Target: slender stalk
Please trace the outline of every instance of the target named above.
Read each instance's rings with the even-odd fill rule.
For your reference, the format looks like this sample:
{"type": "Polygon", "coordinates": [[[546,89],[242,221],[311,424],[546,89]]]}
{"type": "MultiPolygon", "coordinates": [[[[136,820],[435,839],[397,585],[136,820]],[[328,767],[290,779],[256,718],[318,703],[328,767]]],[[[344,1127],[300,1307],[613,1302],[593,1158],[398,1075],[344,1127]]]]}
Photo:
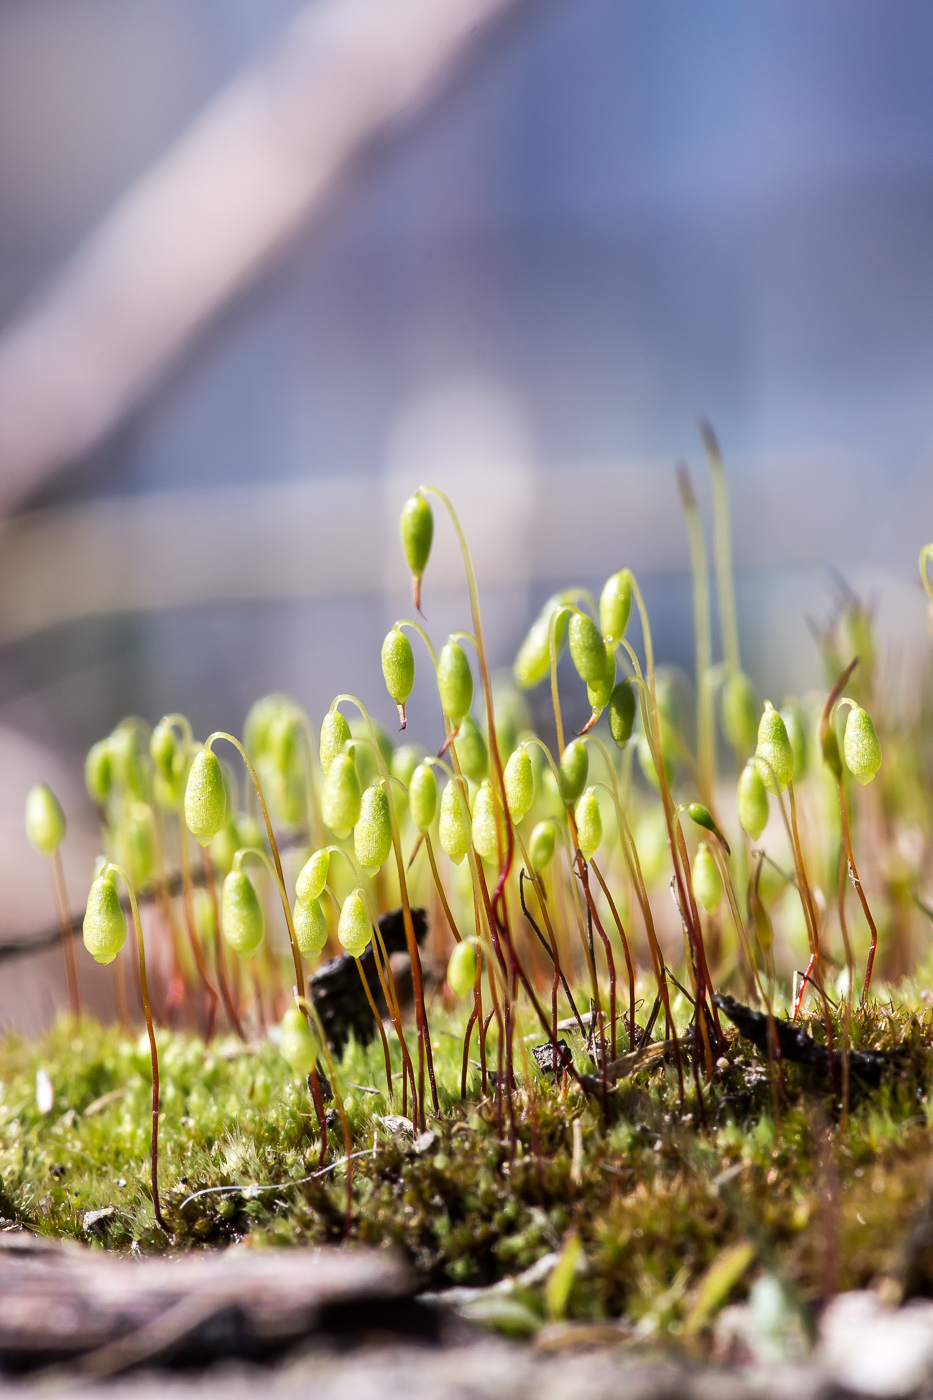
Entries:
{"type": "Polygon", "coordinates": [[[74,932],[68,904],[60,847],[56,846],[52,852],[50,858],[54,896],[61,932],[62,949],[71,1016],[80,1021],[82,1009],[79,972],[74,941],[74,932]]]}
{"type": "Polygon", "coordinates": [[[238,1038],[245,1042],[246,1038],[229,984],[222,938],[220,910],[213,867],[209,854],[204,848],[199,848],[201,852],[201,861],[205,881],[212,907],[215,929],[215,958],[221,995],[230,1024],[238,1038]]]}
{"type": "Polygon", "coordinates": [[[200,982],[208,1001],[208,1026],[212,1028],[219,997],[217,990],[210,979],[204,962],[203,953],[197,931],[193,903],[193,887],[190,864],[190,853],[188,843],[188,833],[182,812],[179,817],[179,850],[183,892],[183,905],[187,935],[200,982]]]}
{"type": "Polygon", "coordinates": [[[425,845],[434,881],[448,924],[456,942],[461,942],[462,938],[452,912],[441,881],[429,833],[425,831],[425,845]]]}
{"type": "Polygon", "coordinates": [[[715,777],[715,722],[712,687],[709,682],[712,663],[708,561],[701,520],[688,470],[685,464],[678,464],[677,480],[686,523],[691,561],[696,661],[695,665],[696,681],[698,769],[701,800],[708,806],[712,806],[715,777]]]}
{"type": "Polygon", "coordinates": [[[172,1235],[161,1212],[158,1182],[158,1148],[160,1089],[158,1054],[153,1025],[146,970],[145,949],[140,917],[134,888],[128,873],[118,864],[110,863],[110,868],[120,875],[128,894],[137,941],[140,990],[145,1017],[150,1048],[152,1083],[151,1172],[151,1182],[155,1220],[161,1230],[168,1235],[172,1235]]]}
{"type": "Polygon", "coordinates": [[[707,421],[700,421],[699,429],[707,456],[713,494],[714,526],[714,552],[718,607],[724,659],[729,672],[740,670],[740,660],[733,573],[729,492],[720,448],[713,429],[707,421]]]}
{"type": "Polygon", "coordinates": [[[393,1102],[392,1072],[389,1046],[383,1023],[368,983],[362,964],[361,958],[354,958],[366,997],[373,1014],[381,1039],[383,1048],[388,1097],[391,1106],[393,1102]]]}

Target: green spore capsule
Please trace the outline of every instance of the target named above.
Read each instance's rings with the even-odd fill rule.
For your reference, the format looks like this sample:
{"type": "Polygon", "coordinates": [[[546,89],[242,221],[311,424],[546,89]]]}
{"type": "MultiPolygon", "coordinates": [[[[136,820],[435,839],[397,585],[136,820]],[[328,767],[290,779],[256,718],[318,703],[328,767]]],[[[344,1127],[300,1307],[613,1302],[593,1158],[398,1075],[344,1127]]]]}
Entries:
{"type": "Polygon", "coordinates": [[[320,1049],[317,1037],[299,1007],[291,1004],[286,1011],[282,1021],[280,1047],[283,1058],[296,1075],[306,1077],[314,1069],[320,1053],[320,1049]]]}
{"type": "Polygon", "coordinates": [[[470,842],[469,820],[461,809],[461,802],[458,796],[455,779],[445,785],[441,797],[438,836],[442,848],[454,865],[459,865],[466,855],[470,842]]]}
{"type": "Polygon", "coordinates": [[[692,865],[692,879],[694,894],[699,904],[711,915],[716,911],[722,899],[723,889],[721,877],[714,858],[706,842],[700,842],[692,865]]]}
{"type": "Polygon", "coordinates": [[[420,589],[421,579],[429,558],[433,537],[434,522],[431,507],[420,493],[409,498],[403,507],[400,519],[400,538],[407,563],[412,575],[414,605],[420,612],[420,589]]]}
{"type": "Polygon", "coordinates": [[[755,762],[751,759],[745,766],[740,776],[737,791],[737,809],[740,825],[752,841],[757,841],[767,824],[769,814],[768,795],[760,772],[755,762]]]}
{"type": "Polygon", "coordinates": [[[449,639],[442,648],[437,660],[437,683],[442,710],[455,726],[469,713],[473,698],[473,678],[468,659],[462,646],[455,639],[449,639]]]}
{"type": "Polygon", "coordinates": [[[615,682],[616,672],[616,661],[615,654],[611,647],[606,645],[606,667],[603,677],[599,682],[587,683],[587,694],[589,702],[594,712],[601,712],[610,701],[615,682]]]}
{"type": "Polygon", "coordinates": [[[582,680],[589,684],[597,684],[603,680],[607,667],[607,655],[605,642],[598,628],[589,615],[578,610],[573,613],[569,625],[569,645],[571,657],[575,667],[582,680]]]}
{"type": "Polygon", "coordinates": [[[882,764],[881,747],[872,721],[866,710],[852,704],[847,717],[843,739],[843,753],[848,769],[860,784],[865,785],[872,780],[882,764]]]}
{"type": "Polygon", "coordinates": [[[151,808],[147,803],[135,802],[130,807],[126,829],[126,839],[127,861],[135,887],[145,889],[150,884],[155,864],[155,830],[153,813],[151,808]]]}
{"type": "Polygon", "coordinates": [[[264,935],[264,916],[262,907],[253,883],[242,869],[234,867],[223,880],[221,900],[221,925],[225,940],[244,960],[252,957],[261,945],[264,935]]]}
{"type": "Polygon", "coordinates": [[[127,931],[126,919],[119,898],[114,880],[107,873],[101,873],[93,882],[90,889],[83,924],[83,939],[86,949],[97,962],[105,965],[112,962],[125,943],[127,931]]]}
{"type": "Polygon", "coordinates": [[[566,642],[570,611],[559,596],[555,595],[547,600],[521,645],[513,664],[513,674],[517,685],[522,689],[530,689],[540,683],[550,672],[550,623],[554,613],[560,611],[555,628],[555,652],[558,659],[566,642]]]}
{"type": "Polygon", "coordinates": [[[704,804],[697,802],[692,802],[685,807],[689,816],[698,826],[713,833],[720,841],[727,854],[731,854],[729,843],[718,826],[709,810],[704,804]]]}
{"type": "Polygon", "coordinates": [[[790,741],[794,759],[793,782],[798,782],[805,776],[808,758],[808,742],[806,730],[799,706],[795,701],[785,701],[781,714],[790,741]]]}
{"type": "Polygon", "coordinates": [[[113,783],[113,768],[109,738],[94,743],[88,753],[85,762],[85,782],[88,793],[94,803],[100,806],[105,803],[112,789],[113,783]]]}
{"type": "Polygon", "coordinates": [[[776,784],[782,791],[793,777],[794,767],[794,755],[783,719],[767,700],[759,723],[757,746],[754,754],[767,790],[776,792],[776,784]]]}
{"type": "Polygon", "coordinates": [[[754,687],[749,677],[737,670],[728,677],[721,692],[720,717],[723,733],[730,744],[744,757],[751,753],[755,747],[758,730],[759,713],[758,702],[754,687]]]}
{"type": "Polygon", "coordinates": [[[533,873],[539,875],[550,863],[554,856],[556,840],[555,824],[548,819],[537,823],[531,833],[528,844],[528,854],[533,873]]]}
{"type": "Polygon", "coordinates": [[[110,736],[111,757],[114,776],[126,792],[141,800],[145,800],[147,793],[147,781],[140,744],[139,732],[131,722],[121,722],[110,736]]]}
{"type": "Polygon", "coordinates": [[[300,764],[300,732],[301,722],[297,708],[283,706],[271,721],[268,731],[266,751],[270,763],[284,779],[300,764]]]}
{"type": "Polygon", "coordinates": [[[330,854],[328,850],[322,849],[313,853],[304,864],[296,880],[296,898],[300,904],[309,904],[319,899],[325,887],[329,872],[330,854]]]}
{"type": "Polygon", "coordinates": [[[242,845],[253,844],[242,839],[241,834],[232,816],[228,816],[221,829],[211,841],[208,848],[213,866],[224,875],[231,869],[236,852],[242,845]]]}
{"type": "Polygon", "coordinates": [[[588,860],[594,855],[602,841],[603,831],[601,815],[595,789],[590,787],[585,790],[576,803],[574,814],[577,829],[578,845],[583,856],[588,860]]]}
{"type": "Polygon", "coordinates": [[[468,938],[456,944],[451,954],[447,970],[447,982],[454,994],[461,999],[473,992],[476,982],[478,965],[476,951],[476,939],[468,938]]]}
{"type": "Polygon", "coordinates": [[[479,784],[488,772],[488,749],[484,735],[472,715],[466,714],[460,724],[455,744],[455,748],[462,772],[473,782],[479,784]]]}
{"type": "Polygon", "coordinates": [[[384,679],[388,693],[397,705],[401,729],[406,728],[405,704],[413,688],[415,676],[415,664],[413,651],[408,637],[397,626],[392,628],[385,638],[381,650],[381,661],[384,679]]]}
{"type": "Polygon", "coordinates": [[[362,795],[360,814],[354,828],[354,852],[359,863],[367,870],[375,870],[382,866],[389,857],[392,850],[392,831],[388,797],[382,785],[377,783],[365,789],[362,795]]]}
{"type": "Polygon", "coordinates": [[[331,710],[325,715],[321,725],[319,749],[319,755],[322,772],[326,778],[332,761],[342,750],[351,737],[350,727],[344,715],[338,710],[331,710]]]}
{"type": "Polygon", "coordinates": [[[27,796],[25,811],[26,834],[31,844],[44,855],[51,856],[63,841],[66,833],[66,822],[64,813],[56,797],[47,784],[39,783],[32,787],[27,796]]]}
{"type": "Polygon", "coordinates": [[[422,762],[416,767],[409,784],[409,807],[412,820],[419,831],[426,832],[432,825],[437,811],[438,799],[437,781],[432,766],[426,762],[422,762]]]}
{"type": "Polygon", "coordinates": [[[600,630],[607,643],[615,646],[623,639],[631,612],[632,598],[631,577],[626,569],[611,576],[606,582],[601,593],[599,603],[600,630]]]}
{"type": "Polygon", "coordinates": [[[327,922],[320,902],[317,898],[304,902],[296,900],[293,910],[293,920],[297,944],[301,953],[309,957],[317,957],[325,946],[328,938],[327,922]]]}
{"type": "Polygon", "coordinates": [[[842,761],[837,737],[834,727],[830,724],[825,727],[821,734],[821,746],[823,758],[836,780],[841,780],[842,774],[842,761]]]}
{"type": "Polygon", "coordinates": [[[322,817],[339,841],[350,835],[360,815],[362,802],[362,796],[354,758],[351,753],[340,752],[332,760],[328,768],[322,791],[322,817]]]}
{"type": "Polygon", "coordinates": [[[361,956],[370,942],[372,935],[372,927],[363,902],[361,891],[357,888],[345,900],[338,919],[337,938],[348,954],[356,958],[361,956]]]}
{"type": "Polygon", "coordinates": [[[175,778],[175,762],[178,751],[177,735],[172,725],[162,719],[154,728],[151,735],[149,749],[154,770],[170,783],[175,778]]]}
{"type": "Polygon", "coordinates": [[[201,749],[195,756],[189,772],[184,799],[185,825],[201,846],[207,846],[223,825],[226,812],[226,790],[220,762],[211,750],[201,749]]]}
{"type": "Polygon", "coordinates": [[[523,743],[509,757],[504,770],[504,783],[507,806],[513,822],[519,823],[529,811],[534,801],[535,789],[534,770],[526,747],[523,743]]]}
{"type": "Polygon", "coordinates": [[[608,715],[610,732],[614,741],[620,749],[624,747],[632,736],[636,715],[637,703],[633,685],[626,679],[621,681],[613,688],[608,704],[608,715]]]}
{"type": "MultiPolygon", "coordinates": [[[[412,776],[416,768],[425,756],[425,751],[420,745],[412,744],[405,744],[394,750],[389,765],[389,769],[393,777],[407,788],[411,781],[412,776]]],[[[396,790],[396,800],[403,795],[396,790]]]]}
{"type": "Polygon", "coordinates": [[[564,749],[560,762],[560,787],[561,795],[565,803],[572,804],[576,802],[585,787],[588,771],[588,752],[584,740],[574,738],[564,749]]]}
{"type": "Polygon", "coordinates": [[[492,790],[488,778],[479,787],[474,802],[472,816],[472,836],[474,847],[485,862],[496,863],[498,856],[497,832],[492,790]]]}

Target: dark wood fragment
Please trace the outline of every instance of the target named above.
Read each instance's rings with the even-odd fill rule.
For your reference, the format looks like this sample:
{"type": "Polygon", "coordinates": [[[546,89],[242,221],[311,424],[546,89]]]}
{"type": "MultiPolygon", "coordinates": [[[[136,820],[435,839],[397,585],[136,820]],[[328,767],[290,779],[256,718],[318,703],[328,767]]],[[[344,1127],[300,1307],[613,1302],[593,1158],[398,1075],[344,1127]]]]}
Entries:
{"type": "Polygon", "coordinates": [[[550,1041],[531,1047],[531,1053],[538,1067],[542,1072],[552,1074],[560,1074],[573,1063],[569,1045],[565,1040],[561,1039],[556,1042],[556,1054],[554,1045],[550,1041]]]}
{"type": "MultiPolygon", "coordinates": [[[[801,1064],[826,1077],[830,1075],[830,1061],[827,1047],[818,1043],[800,1026],[786,1020],[773,1018],[781,1056],[784,1061],[801,1064]]],[[[742,1037],[750,1041],[765,1055],[769,1054],[768,1031],[768,1016],[745,1005],[728,995],[716,994],[712,1000],[736,1027],[742,1037]]],[[[850,1073],[870,1085],[878,1085],[886,1069],[891,1068],[894,1063],[893,1056],[877,1051],[850,1049],[848,1053],[850,1073]]],[[[842,1051],[837,1049],[832,1053],[837,1074],[842,1074],[842,1051]]]]}
{"type": "MultiPolygon", "coordinates": [[[[345,953],[323,964],[309,979],[308,995],[318,1012],[330,1047],[337,1055],[341,1052],[352,1033],[360,1044],[367,1044],[377,1033],[374,1017],[365,995],[355,963],[360,961],[377,1006],[386,1018],[388,1013],[381,991],[372,943],[358,960],[345,953]]],[[[402,910],[397,909],[384,914],[378,922],[388,955],[404,953],[407,948],[402,910]]],[[[428,929],[427,915],[423,909],[413,908],[411,912],[416,941],[422,945],[428,929]]]]}

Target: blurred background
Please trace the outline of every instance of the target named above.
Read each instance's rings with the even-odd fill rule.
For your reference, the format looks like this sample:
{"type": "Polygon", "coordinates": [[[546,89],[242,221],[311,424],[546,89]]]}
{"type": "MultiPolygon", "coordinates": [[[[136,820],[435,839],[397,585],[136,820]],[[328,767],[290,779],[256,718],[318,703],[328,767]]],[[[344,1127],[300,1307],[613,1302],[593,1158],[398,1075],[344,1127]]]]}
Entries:
{"type": "MultiPolygon", "coordinates": [[[[66,859],[75,905],[85,893],[96,841],[80,775],[84,751],[123,715],[186,711],[198,733],[240,727],[249,704],[267,690],[291,691],[317,720],[338,689],[359,694],[389,723],[378,652],[387,625],[410,610],[396,529],[398,505],[424,479],[451,491],[475,547],[493,656],[507,667],[532,616],[555,585],[590,584],[629,563],[645,584],[660,660],[693,665],[688,558],[673,465],[688,461],[706,519],[710,494],[695,421],[706,415],[718,431],[731,480],[743,665],[773,700],[821,681],[810,625],[830,613],[839,578],[877,603],[895,694],[926,643],[915,556],[933,529],[933,8],[919,0],[712,0],[444,0],[330,0],[0,0],[0,831],[0,937],[51,922],[46,870],[22,837],[22,803],[30,782],[45,777],[59,788],[74,831],[66,859]]],[[[452,536],[440,525],[424,603],[437,642],[468,618],[452,536]]],[[[412,736],[432,743],[440,725],[426,684],[410,705],[412,736]]]]}

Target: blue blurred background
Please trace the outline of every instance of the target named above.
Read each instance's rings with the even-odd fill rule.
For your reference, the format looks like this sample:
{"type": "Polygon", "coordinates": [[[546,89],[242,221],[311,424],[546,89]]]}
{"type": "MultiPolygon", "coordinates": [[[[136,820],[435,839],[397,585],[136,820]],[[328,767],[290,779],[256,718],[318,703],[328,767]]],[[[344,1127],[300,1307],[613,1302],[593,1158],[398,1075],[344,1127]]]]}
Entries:
{"type": "MultiPolygon", "coordinates": [[[[626,562],[644,578],[661,658],[691,668],[692,643],[686,543],[673,466],[686,458],[708,519],[708,484],[695,422],[703,414],[717,427],[731,477],[743,662],[767,695],[819,683],[819,659],[807,624],[831,608],[831,567],[876,602],[890,641],[890,687],[897,692],[925,641],[915,554],[933,530],[933,7],[918,0],[547,0],[515,7],[417,113],[366,150],[325,210],[275,247],[89,449],[53,465],[19,494],[0,549],[0,719],[8,745],[32,745],[10,798],[15,822],[34,753],[60,753],[66,775],[83,749],[127,712],[187,711],[197,731],[240,726],[249,702],[268,689],[290,690],[318,717],[338,689],[358,692],[389,722],[377,652],[388,623],[409,609],[396,535],[397,505],[420,480],[435,479],[453,493],[476,545],[494,658],[507,666],[534,611],[556,583],[598,583],[626,562]]],[[[19,326],[84,240],[239,72],[265,60],[302,7],[291,0],[0,0],[0,319],[19,326]]],[[[439,638],[466,621],[465,598],[443,528],[426,587],[428,622],[439,638]]],[[[413,733],[432,741],[437,727],[427,683],[412,704],[413,733]]]]}

